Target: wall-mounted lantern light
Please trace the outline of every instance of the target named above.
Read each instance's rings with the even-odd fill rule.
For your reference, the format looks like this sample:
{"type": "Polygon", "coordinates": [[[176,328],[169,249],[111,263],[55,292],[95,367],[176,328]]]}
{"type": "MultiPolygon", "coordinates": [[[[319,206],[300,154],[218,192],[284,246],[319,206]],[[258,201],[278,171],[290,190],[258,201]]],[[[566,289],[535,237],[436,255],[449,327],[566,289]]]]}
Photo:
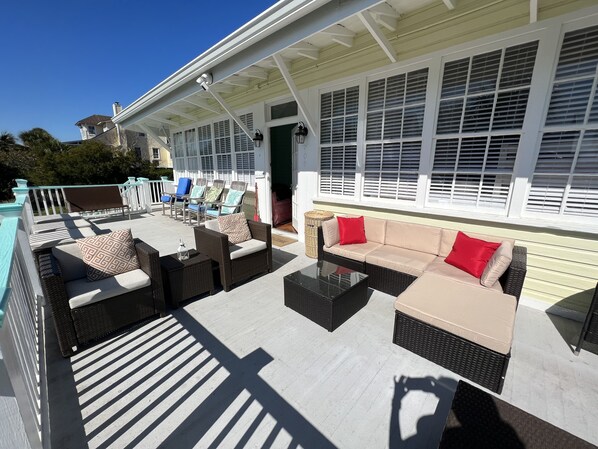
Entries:
{"type": "Polygon", "coordinates": [[[295,138],[297,143],[300,144],[304,144],[305,142],[305,138],[308,134],[308,130],[306,126],[303,122],[300,121],[297,126],[297,129],[295,133],[295,138]]]}
{"type": "Polygon", "coordinates": [[[256,129],[254,133],[254,136],[252,140],[253,140],[255,147],[260,147],[261,145],[262,140],[263,142],[264,137],[260,130],[258,129],[256,129]]]}

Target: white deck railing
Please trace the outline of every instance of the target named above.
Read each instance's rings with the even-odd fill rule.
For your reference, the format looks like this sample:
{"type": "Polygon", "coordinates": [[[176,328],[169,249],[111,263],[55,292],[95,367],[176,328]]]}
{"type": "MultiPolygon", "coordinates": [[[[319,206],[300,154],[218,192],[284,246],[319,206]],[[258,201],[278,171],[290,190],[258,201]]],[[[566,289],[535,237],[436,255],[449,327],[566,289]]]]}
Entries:
{"type": "MultiPolygon", "coordinates": [[[[100,186],[117,186],[123,199],[123,204],[128,205],[131,213],[142,213],[151,211],[152,207],[161,203],[160,199],[162,191],[172,191],[172,182],[164,178],[160,180],[150,180],[146,178],[138,178],[130,177],[127,181],[122,184],[105,184],[100,186]]],[[[98,187],[101,185],[64,185],[60,186],[34,186],[29,188],[30,200],[33,210],[35,216],[46,216],[67,213],[71,212],[69,203],[67,201],[64,189],[69,188],[83,188],[98,187]]]]}
{"type": "Polygon", "coordinates": [[[45,448],[50,447],[49,431],[47,382],[45,358],[43,300],[41,288],[30,247],[26,230],[29,226],[30,206],[26,187],[15,188],[16,203],[0,205],[0,350],[17,403],[29,444],[33,448],[45,448]]]}

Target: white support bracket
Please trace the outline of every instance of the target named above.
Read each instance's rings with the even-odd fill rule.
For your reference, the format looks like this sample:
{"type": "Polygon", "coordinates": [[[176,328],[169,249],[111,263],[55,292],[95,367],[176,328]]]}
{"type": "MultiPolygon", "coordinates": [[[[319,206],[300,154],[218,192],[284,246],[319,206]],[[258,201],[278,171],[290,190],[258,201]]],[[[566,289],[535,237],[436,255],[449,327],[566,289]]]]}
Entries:
{"type": "Polygon", "coordinates": [[[295,50],[298,55],[312,60],[318,60],[319,56],[319,49],[313,45],[306,42],[300,42],[297,44],[293,45],[288,48],[290,50],[295,50]]]}
{"type": "Polygon", "coordinates": [[[142,123],[137,123],[136,125],[144,132],[151,137],[156,141],[165,149],[170,153],[171,149],[157,134],[153,132],[149,126],[146,126],[142,123]]]}
{"type": "Polygon", "coordinates": [[[457,0],[443,0],[443,2],[448,9],[450,10],[454,10],[456,7],[457,0]]]}
{"type": "Polygon", "coordinates": [[[530,23],[534,23],[537,22],[538,18],[538,0],[530,0],[530,23]]]}
{"type": "Polygon", "coordinates": [[[211,86],[207,83],[200,77],[197,81],[202,87],[206,91],[219,103],[226,112],[237,124],[250,139],[253,139],[254,136],[251,130],[242,122],[240,118],[228,104],[224,100],[217,92],[211,90],[211,86]]]}
{"type": "Polygon", "coordinates": [[[347,28],[337,24],[327,29],[322,31],[322,33],[331,36],[331,40],[334,42],[349,48],[353,46],[353,41],[356,33],[347,28]]]}
{"type": "Polygon", "coordinates": [[[280,54],[277,53],[272,56],[278,67],[283,77],[297,104],[300,111],[308,125],[310,130],[312,130],[317,141],[319,141],[318,132],[318,128],[315,122],[312,118],[297,88],[285,62],[280,54]]]}
{"type": "Polygon", "coordinates": [[[382,3],[368,9],[368,11],[378,23],[389,30],[393,32],[397,30],[397,21],[401,15],[387,3],[382,3]]]}
{"type": "Polygon", "coordinates": [[[192,121],[197,121],[197,118],[190,114],[180,111],[173,106],[169,107],[164,108],[164,110],[172,113],[192,121]]]}
{"type": "Polygon", "coordinates": [[[183,101],[202,109],[218,114],[222,111],[218,108],[209,104],[208,102],[202,99],[199,99],[188,97],[183,100],[183,101]]]}
{"type": "Polygon", "coordinates": [[[178,127],[181,126],[178,122],[177,122],[159,117],[152,116],[148,116],[147,119],[148,119],[162,123],[178,127]]]}
{"type": "Polygon", "coordinates": [[[356,14],[385,53],[393,63],[397,61],[397,56],[395,51],[390,42],[382,31],[378,26],[372,16],[368,11],[363,11],[356,14]]]}
{"type": "Polygon", "coordinates": [[[240,71],[239,73],[246,76],[251,78],[255,78],[263,80],[267,80],[268,78],[268,72],[264,69],[260,67],[254,66],[250,66],[245,69],[240,71]]]}

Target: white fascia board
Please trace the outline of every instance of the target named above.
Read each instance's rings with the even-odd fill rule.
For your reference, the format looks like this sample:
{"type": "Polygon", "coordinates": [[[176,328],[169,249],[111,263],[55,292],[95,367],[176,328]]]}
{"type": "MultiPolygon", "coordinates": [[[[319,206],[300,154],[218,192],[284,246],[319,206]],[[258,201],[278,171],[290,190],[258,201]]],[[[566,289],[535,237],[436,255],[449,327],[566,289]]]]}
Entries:
{"type": "Polygon", "coordinates": [[[214,84],[272,55],[357,13],[380,3],[380,0],[353,0],[349,2],[340,2],[328,0],[282,0],[179,70],[138,99],[113,118],[113,122],[128,126],[143,118],[142,116],[156,112],[166,105],[197,92],[198,87],[194,80],[205,71],[212,72],[214,84]]]}

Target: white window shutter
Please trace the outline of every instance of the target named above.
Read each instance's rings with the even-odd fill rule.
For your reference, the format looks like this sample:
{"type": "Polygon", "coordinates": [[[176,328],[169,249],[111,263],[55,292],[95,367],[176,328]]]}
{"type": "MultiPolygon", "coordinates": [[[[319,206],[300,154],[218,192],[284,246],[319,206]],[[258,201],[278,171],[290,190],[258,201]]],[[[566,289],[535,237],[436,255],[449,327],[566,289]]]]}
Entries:
{"type": "Polygon", "coordinates": [[[596,74],[598,67],[598,26],[567,32],[564,37],[552,86],[552,91],[535,168],[527,198],[526,211],[532,213],[565,216],[598,217],[598,102],[596,96],[598,78],[596,74]]]}
{"type": "Polygon", "coordinates": [[[363,187],[363,196],[367,197],[415,202],[416,197],[422,137],[423,121],[427,88],[428,68],[392,76],[386,79],[371,81],[368,86],[366,133],[366,154],[363,187]]]}
{"type": "Polygon", "coordinates": [[[436,126],[436,134],[432,172],[427,199],[430,204],[437,206],[457,206],[463,209],[484,209],[506,213],[509,202],[513,170],[528,102],[531,79],[536,57],[538,42],[534,41],[445,63],[436,126]]]}
{"type": "Polygon", "coordinates": [[[359,86],[349,88],[321,94],[320,102],[320,193],[344,196],[355,196],[355,191],[357,160],[357,137],[359,94],[359,86]]]}

